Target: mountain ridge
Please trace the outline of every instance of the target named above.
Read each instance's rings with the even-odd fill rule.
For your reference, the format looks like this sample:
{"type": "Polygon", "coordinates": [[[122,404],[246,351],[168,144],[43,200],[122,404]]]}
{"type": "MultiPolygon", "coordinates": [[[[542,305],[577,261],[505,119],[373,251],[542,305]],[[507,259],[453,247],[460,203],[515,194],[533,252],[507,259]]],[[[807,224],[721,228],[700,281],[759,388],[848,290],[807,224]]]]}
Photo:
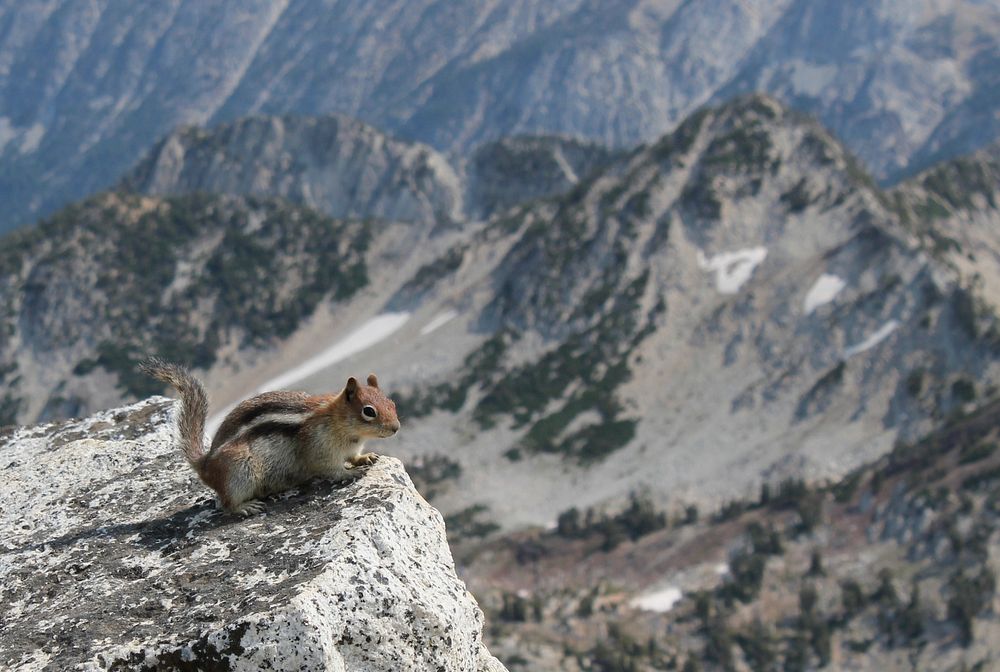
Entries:
{"type": "Polygon", "coordinates": [[[2,229],[23,224],[70,201],[113,185],[136,157],[176,125],[225,123],[250,114],[347,114],[442,151],[465,155],[477,145],[515,134],[569,134],[618,148],[659,137],[704,103],[718,104],[736,93],[765,90],[817,115],[843,139],[882,181],[922,168],[937,160],[976,149],[996,138],[997,10],[972,0],[887,2],[864,7],[806,0],[715,0],[700,4],[634,0],[605,5],[569,0],[495,4],[487,0],[458,7],[436,0],[414,3],[384,0],[363,8],[333,1],[320,11],[306,2],[206,5],[189,0],[136,10],[109,3],[85,5],[34,0],[0,9],[0,25],[11,26],[0,42],[0,69],[6,75],[0,93],[0,196],[12,205],[2,229]],[[446,45],[435,37],[440,29],[456,36],[446,45]]]}
{"type": "Polygon", "coordinates": [[[122,180],[119,189],[155,196],[176,195],[200,192],[276,196],[311,207],[335,218],[368,218],[398,221],[458,221],[464,216],[460,179],[445,158],[427,146],[395,140],[365,123],[339,114],[320,118],[282,117],[250,117],[209,129],[193,126],[178,128],[160,140],[122,180]]]}
{"type": "Polygon", "coordinates": [[[280,197],[337,218],[364,218],[455,227],[468,220],[485,219],[522,201],[562,193],[612,160],[618,153],[593,143],[566,136],[516,136],[482,144],[467,160],[453,161],[426,145],[401,140],[358,120],[341,115],[307,117],[263,115],[210,127],[186,126],[172,130],[123,176],[116,189],[154,196],[178,196],[205,192],[235,195],[280,197]]]}

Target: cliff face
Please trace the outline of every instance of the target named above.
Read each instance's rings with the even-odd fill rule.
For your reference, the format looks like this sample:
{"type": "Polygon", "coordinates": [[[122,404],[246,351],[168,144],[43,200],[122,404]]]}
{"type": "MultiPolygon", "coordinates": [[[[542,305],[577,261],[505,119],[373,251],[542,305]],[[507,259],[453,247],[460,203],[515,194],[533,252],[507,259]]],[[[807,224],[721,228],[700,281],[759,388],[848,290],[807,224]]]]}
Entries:
{"type": "Polygon", "coordinates": [[[0,666],[11,670],[134,669],[312,670],[501,672],[505,669],[482,645],[483,614],[455,572],[441,517],[416,491],[399,461],[385,456],[361,479],[347,486],[317,482],[268,501],[267,513],[247,520],[220,512],[171,443],[174,404],[160,397],[78,421],[10,430],[0,440],[6,486],[0,494],[0,604],[0,666]]]}
{"type": "Polygon", "coordinates": [[[476,1],[459,5],[443,0],[355,2],[208,2],[177,0],[139,7],[121,3],[30,0],[0,7],[0,198],[8,205],[0,230],[21,224],[111,184],[160,137],[178,125],[226,122],[251,114],[347,114],[442,151],[464,153],[479,144],[512,134],[565,133],[619,147],[650,140],[669,130],[700,105],[746,91],[767,91],[822,118],[882,178],[984,145],[997,136],[998,12],[994,4],[969,0],[884,0],[866,3],[802,0],[708,0],[696,3],[635,0],[601,3],[561,0],[476,1]]]}

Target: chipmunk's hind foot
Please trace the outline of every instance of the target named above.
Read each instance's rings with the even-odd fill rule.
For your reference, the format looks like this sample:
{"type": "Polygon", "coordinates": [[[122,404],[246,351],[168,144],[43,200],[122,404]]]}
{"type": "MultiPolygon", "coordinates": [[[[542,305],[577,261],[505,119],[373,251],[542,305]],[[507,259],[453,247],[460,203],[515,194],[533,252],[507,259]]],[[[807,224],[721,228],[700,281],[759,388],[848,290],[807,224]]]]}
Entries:
{"type": "Polygon", "coordinates": [[[261,514],[265,511],[265,506],[260,500],[250,500],[245,502],[244,502],[233,509],[234,512],[244,517],[261,514]]]}

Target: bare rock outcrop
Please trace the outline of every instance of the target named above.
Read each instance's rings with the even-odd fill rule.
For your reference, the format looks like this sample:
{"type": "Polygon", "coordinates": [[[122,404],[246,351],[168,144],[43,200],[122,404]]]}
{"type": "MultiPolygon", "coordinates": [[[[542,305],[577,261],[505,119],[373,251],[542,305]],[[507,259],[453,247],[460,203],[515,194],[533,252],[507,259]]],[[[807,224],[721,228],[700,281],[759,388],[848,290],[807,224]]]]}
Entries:
{"type": "Polygon", "coordinates": [[[173,403],[160,397],[101,413],[84,420],[8,430],[0,439],[0,464],[5,482],[0,494],[0,666],[6,670],[65,669],[164,670],[172,669],[283,670],[478,670],[500,672],[505,668],[482,645],[483,614],[455,571],[441,516],[418,494],[398,459],[384,457],[359,480],[347,485],[319,482],[268,501],[265,515],[243,519],[221,512],[171,445],[173,403]]]}

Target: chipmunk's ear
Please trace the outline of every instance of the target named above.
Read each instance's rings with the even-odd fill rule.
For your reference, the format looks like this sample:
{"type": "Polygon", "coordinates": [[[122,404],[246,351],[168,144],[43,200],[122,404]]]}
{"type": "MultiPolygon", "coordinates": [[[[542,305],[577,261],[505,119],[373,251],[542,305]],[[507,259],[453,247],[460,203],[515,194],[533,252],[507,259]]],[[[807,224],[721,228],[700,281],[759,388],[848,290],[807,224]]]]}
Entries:
{"type": "Polygon", "coordinates": [[[367,383],[370,387],[379,388],[377,376],[373,373],[370,373],[367,379],[367,383]]]}
{"type": "Polygon", "coordinates": [[[348,402],[352,402],[357,392],[358,384],[356,378],[352,377],[349,377],[345,387],[345,395],[348,402]]]}

